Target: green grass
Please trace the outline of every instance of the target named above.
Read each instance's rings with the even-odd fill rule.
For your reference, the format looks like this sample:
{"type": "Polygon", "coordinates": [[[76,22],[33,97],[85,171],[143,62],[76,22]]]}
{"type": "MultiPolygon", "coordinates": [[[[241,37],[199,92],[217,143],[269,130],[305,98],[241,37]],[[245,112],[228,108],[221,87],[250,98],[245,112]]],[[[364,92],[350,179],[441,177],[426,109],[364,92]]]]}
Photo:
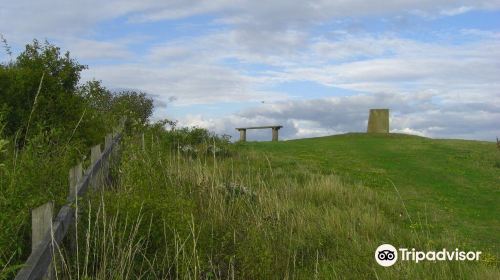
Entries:
{"type": "MultiPolygon", "coordinates": [[[[187,156],[174,149],[161,136],[145,138],[157,140],[147,143],[145,151],[141,147],[139,138],[126,138],[121,162],[119,183],[104,193],[90,198],[91,202],[82,215],[80,238],[80,262],[63,262],[61,272],[74,278],[111,279],[338,279],[497,279],[500,274],[497,256],[486,252],[481,262],[424,262],[419,264],[399,262],[389,269],[377,265],[372,255],[376,247],[384,243],[422,250],[436,250],[441,248],[471,250],[477,246],[460,231],[439,222],[453,217],[452,213],[444,218],[437,214],[440,200],[431,201],[433,184],[417,191],[393,178],[410,212],[411,220],[406,214],[393,186],[387,185],[385,176],[394,172],[390,167],[397,164],[376,165],[376,158],[383,158],[381,146],[396,153],[405,153],[401,143],[407,140],[416,143],[413,148],[420,151],[432,148],[434,140],[396,135],[384,136],[351,135],[273,143],[249,143],[235,146],[231,156],[221,157],[203,153],[187,156]],[[416,214],[419,200],[425,202],[421,214],[416,214]],[[388,141],[396,141],[399,147],[389,147],[388,141]],[[415,199],[407,199],[412,192],[415,199]]],[[[477,150],[473,142],[463,142],[477,150]]],[[[407,154],[405,158],[408,163],[413,156],[407,154]]],[[[427,184],[433,180],[422,178],[427,184]]]]}
{"type": "MultiPolygon", "coordinates": [[[[498,221],[493,214],[498,213],[498,153],[493,143],[455,140],[436,140],[404,135],[378,135],[352,134],[302,140],[237,144],[230,147],[231,153],[184,152],[170,142],[168,132],[146,132],[146,146],[142,148],[141,137],[129,136],[124,139],[120,164],[116,172],[118,181],[103,192],[91,193],[79,203],[78,252],[70,254],[63,249],[56,262],[59,279],[499,279],[500,271],[497,244],[498,221]],[[457,248],[484,251],[480,262],[398,262],[390,268],[379,267],[373,256],[375,248],[384,243],[426,251],[457,248]]],[[[12,276],[17,260],[9,267],[0,269],[0,278],[12,276]]]]}
{"type": "Polygon", "coordinates": [[[287,167],[300,168],[300,166],[317,167],[325,174],[337,174],[351,181],[357,181],[378,191],[389,193],[395,193],[391,180],[399,191],[412,217],[427,217],[433,220],[432,232],[449,231],[460,235],[460,244],[499,255],[500,209],[500,169],[497,163],[500,161],[500,153],[493,142],[435,139],[399,134],[375,134],[352,133],[343,135],[279,142],[251,142],[241,145],[243,149],[255,151],[272,158],[274,167],[287,167]]]}
{"type": "Polygon", "coordinates": [[[76,153],[74,149],[47,144],[45,139],[35,139],[21,151],[14,151],[12,142],[0,169],[0,279],[2,279],[2,268],[24,263],[30,253],[31,247],[31,217],[30,210],[35,208],[49,201],[54,201],[56,208],[55,213],[65,203],[68,193],[68,171],[74,162],[76,153]]]}
{"type": "MultiPolygon", "coordinates": [[[[57,213],[62,205],[66,204],[69,190],[68,175],[69,169],[88,151],[80,140],[60,143],[53,141],[51,133],[41,133],[33,135],[22,149],[16,149],[14,143],[16,139],[11,139],[3,153],[0,152],[0,280],[13,278],[15,270],[9,268],[24,264],[31,251],[31,210],[49,201],[55,202],[54,212],[57,213]]],[[[85,167],[89,165],[88,155],[83,163],[85,167]]]]}

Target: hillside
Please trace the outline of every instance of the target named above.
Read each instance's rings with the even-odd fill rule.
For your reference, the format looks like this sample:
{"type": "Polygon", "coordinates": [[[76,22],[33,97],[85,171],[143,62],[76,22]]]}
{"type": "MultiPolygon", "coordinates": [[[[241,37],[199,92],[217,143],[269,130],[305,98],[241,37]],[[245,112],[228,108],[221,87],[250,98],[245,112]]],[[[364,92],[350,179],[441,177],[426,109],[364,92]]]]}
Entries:
{"type": "Polygon", "coordinates": [[[413,227],[424,227],[422,221],[432,221],[432,227],[428,228],[431,232],[449,232],[460,235],[460,245],[464,242],[478,249],[499,253],[500,237],[500,220],[497,216],[500,212],[500,153],[493,142],[432,139],[401,134],[378,134],[351,133],[342,135],[280,142],[249,142],[244,145],[245,149],[260,152],[272,158],[274,166],[292,166],[296,168],[318,168],[325,174],[338,174],[350,181],[358,181],[374,189],[395,195],[396,191],[391,182],[396,186],[413,220],[413,227]]]}
{"type": "MultiPolygon", "coordinates": [[[[98,224],[117,223],[109,229],[110,235],[93,243],[81,243],[84,250],[96,256],[90,263],[100,263],[99,267],[89,267],[90,275],[99,275],[98,279],[129,278],[120,274],[124,269],[110,259],[135,260],[125,265],[137,275],[144,275],[152,279],[174,278],[217,279],[499,279],[497,238],[498,222],[494,216],[497,209],[495,188],[498,153],[493,143],[451,140],[435,140],[405,135],[376,135],[352,134],[292,141],[241,143],[210,149],[210,140],[188,145],[176,146],[168,134],[147,133],[145,147],[141,148],[141,138],[135,137],[127,138],[122,157],[120,184],[102,199],[94,200],[94,216],[87,216],[98,224]],[[403,248],[432,251],[444,248],[483,252],[480,261],[398,262],[391,268],[380,267],[374,260],[374,249],[385,242],[403,248]],[[131,236],[123,245],[106,248],[106,244],[121,244],[122,236],[131,236]],[[99,212],[108,214],[100,218],[99,212]],[[136,248],[132,253],[126,248],[136,248]]],[[[83,235],[94,236],[90,229],[83,235]]]]}
{"type": "MultiPolygon", "coordinates": [[[[377,135],[355,134],[277,142],[254,142],[231,144],[198,128],[167,131],[157,127],[144,128],[144,134],[126,134],[121,144],[120,164],[113,172],[115,178],[105,191],[91,192],[78,203],[79,221],[75,236],[78,250],[74,255],[65,251],[54,256],[59,279],[355,279],[497,279],[500,274],[498,258],[498,220],[494,214],[498,212],[498,168],[500,159],[494,143],[454,140],[435,140],[405,135],[377,135]],[[427,251],[446,249],[483,252],[480,261],[425,261],[421,262],[399,261],[389,268],[381,266],[374,259],[375,248],[386,243],[399,247],[427,251]]],[[[0,279],[8,279],[24,261],[18,258],[13,260],[6,269],[0,271],[0,279]]],[[[27,245],[18,241],[12,245],[27,245]]]]}

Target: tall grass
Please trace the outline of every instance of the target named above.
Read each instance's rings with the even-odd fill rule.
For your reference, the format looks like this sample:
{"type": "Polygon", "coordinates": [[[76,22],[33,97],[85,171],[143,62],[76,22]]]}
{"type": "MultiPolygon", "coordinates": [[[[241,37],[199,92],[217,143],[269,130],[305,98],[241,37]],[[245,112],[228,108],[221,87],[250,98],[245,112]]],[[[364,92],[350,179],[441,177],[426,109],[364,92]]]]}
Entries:
{"type": "Polygon", "coordinates": [[[74,163],[78,153],[76,149],[79,145],[66,149],[55,143],[51,143],[47,134],[36,134],[27,142],[22,151],[16,147],[16,139],[9,139],[6,149],[0,162],[0,269],[0,279],[4,278],[8,279],[12,278],[14,270],[10,268],[24,263],[29,255],[31,248],[31,226],[30,210],[50,201],[55,203],[57,210],[65,202],[68,194],[68,170],[74,163]]]}
{"type": "MultiPolygon", "coordinates": [[[[0,279],[12,279],[16,272],[29,256],[31,249],[31,225],[30,210],[50,201],[54,202],[56,212],[65,203],[68,195],[68,170],[78,161],[82,161],[82,156],[88,151],[81,139],[74,139],[70,142],[59,139],[60,131],[55,129],[46,131],[37,126],[32,126],[30,136],[25,143],[15,136],[2,141],[2,121],[0,116],[0,260],[0,279]]],[[[89,164],[89,159],[84,160],[85,166],[89,164]]]]}
{"type": "Polygon", "coordinates": [[[423,250],[453,249],[461,244],[448,231],[438,235],[430,232],[432,217],[414,217],[410,220],[397,194],[382,194],[358,184],[350,184],[333,175],[326,175],[308,166],[273,167],[273,160],[254,153],[233,151],[232,155],[221,157],[205,152],[183,154],[182,149],[175,149],[160,135],[149,135],[144,150],[139,137],[126,139],[119,171],[120,179],[116,186],[91,198],[80,221],[79,262],[66,262],[64,277],[76,279],[323,279],[498,279],[499,273],[498,263],[474,262],[423,262],[418,264],[399,262],[389,269],[378,266],[373,257],[375,248],[380,244],[389,243],[397,247],[415,248],[423,250]]]}

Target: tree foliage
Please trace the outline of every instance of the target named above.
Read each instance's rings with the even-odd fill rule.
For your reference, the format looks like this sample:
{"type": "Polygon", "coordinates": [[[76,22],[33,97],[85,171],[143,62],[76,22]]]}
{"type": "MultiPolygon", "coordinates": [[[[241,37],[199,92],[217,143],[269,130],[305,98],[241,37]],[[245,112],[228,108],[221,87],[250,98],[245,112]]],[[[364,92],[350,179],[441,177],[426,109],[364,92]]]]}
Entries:
{"type": "MultiPolygon", "coordinates": [[[[68,169],[88,154],[90,145],[103,144],[105,134],[110,132],[122,116],[129,116],[136,127],[146,126],[153,109],[153,101],[144,93],[132,91],[120,92],[111,92],[99,81],[94,80],[85,82],[80,81],[81,73],[86,67],[71,57],[68,52],[64,53],[57,47],[47,42],[41,43],[36,40],[30,44],[16,57],[11,56],[8,62],[0,62],[0,214],[0,279],[13,279],[15,273],[28,256],[30,251],[30,210],[48,201],[53,201],[57,207],[66,202],[68,185],[68,169]]],[[[6,52],[10,51],[4,39],[0,38],[6,52]]]]}
{"type": "Polygon", "coordinates": [[[55,142],[66,142],[70,140],[81,140],[84,144],[89,145],[100,141],[107,130],[114,125],[122,116],[126,116],[135,124],[141,126],[146,125],[153,111],[153,100],[144,93],[135,91],[125,91],[113,93],[102,85],[100,81],[93,80],[80,84],[81,72],[88,67],[81,64],[71,57],[69,52],[62,53],[59,47],[47,42],[41,43],[35,39],[31,44],[26,45],[24,51],[11,62],[0,64],[0,112],[5,118],[4,135],[9,136],[16,135],[19,140],[29,139],[31,135],[45,131],[51,131],[51,135],[56,138],[55,142]]]}
{"type": "MultiPolygon", "coordinates": [[[[74,94],[82,70],[87,68],[71,58],[68,52],[62,55],[59,48],[46,42],[42,45],[36,40],[31,44],[27,45],[24,51],[12,63],[0,65],[0,103],[6,120],[5,132],[8,136],[14,134],[19,130],[26,132],[27,125],[38,125],[44,127],[65,129],[75,125],[83,110],[81,98],[74,94]]],[[[29,137],[29,135],[22,135],[22,137],[29,137]]]]}
{"type": "Polygon", "coordinates": [[[112,111],[116,114],[122,114],[134,122],[142,126],[146,125],[153,111],[154,104],[151,98],[147,97],[146,93],[142,92],[128,90],[119,93],[114,96],[113,105],[112,111]]]}

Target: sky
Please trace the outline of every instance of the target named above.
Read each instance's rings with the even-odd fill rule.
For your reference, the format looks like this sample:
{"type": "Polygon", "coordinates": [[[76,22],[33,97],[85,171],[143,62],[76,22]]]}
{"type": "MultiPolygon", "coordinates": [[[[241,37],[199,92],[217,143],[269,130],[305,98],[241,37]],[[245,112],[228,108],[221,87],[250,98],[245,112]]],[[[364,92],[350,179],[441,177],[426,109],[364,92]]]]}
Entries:
{"type": "MultiPolygon", "coordinates": [[[[112,0],[104,1],[30,0],[0,1],[0,32],[17,54],[35,38],[48,41],[68,51],[81,63],[90,67],[82,73],[82,82],[94,79],[99,80],[110,89],[132,89],[147,92],[156,102],[153,121],[166,118],[179,121],[179,125],[205,127],[219,134],[228,134],[237,139],[235,127],[283,124],[279,138],[290,139],[366,131],[369,108],[389,108],[391,132],[407,133],[436,138],[457,138],[493,141],[500,133],[500,1],[398,0],[377,1],[315,0],[310,1],[282,0],[217,0],[205,1],[183,0],[112,0]]],[[[252,130],[247,133],[248,140],[271,140],[271,131],[252,130]]],[[[0,50],[0,61],[9,61],[9,56],[0,50]]]]}

